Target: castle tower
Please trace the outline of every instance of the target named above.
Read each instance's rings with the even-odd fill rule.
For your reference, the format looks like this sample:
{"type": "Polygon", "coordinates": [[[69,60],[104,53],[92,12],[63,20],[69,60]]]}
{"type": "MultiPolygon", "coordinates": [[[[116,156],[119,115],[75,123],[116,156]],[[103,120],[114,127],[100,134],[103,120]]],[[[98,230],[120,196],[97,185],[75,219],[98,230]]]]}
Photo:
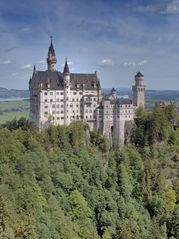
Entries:
{"type": "Polygon", "coordinates": [[[67,57],[66,59],[63,73],[64,81],[64,123],[65,125],[69,125],[70,123],[70,116],[71,118],[70,111],[70,74],[69,67],[67,61],[67,57]]]}
{"type": "Polygon", "coordinates": [[[115,100],[117,98],[116,89],[114,88],[113,87],[111,91],[111,95],[115,100]]]}
{"type": "Polygon", "coordinates": [[[49,48],[47,62],[48,66],[48,70],[53,71],[57,70],[56,69],[56,66],[57,60],[55,52],[52,41],[52,37],[51,39],[51,43],[49,48]]]}
{"type": "Polygon", "coordinates": [[[138,107],[142,106],[143,108],[145,105],[145,90],[144,79],[144,75],[142,75],[139,71],[135,76],[135,85],[132,86],[133,94],[133,104],[138,107]]]}

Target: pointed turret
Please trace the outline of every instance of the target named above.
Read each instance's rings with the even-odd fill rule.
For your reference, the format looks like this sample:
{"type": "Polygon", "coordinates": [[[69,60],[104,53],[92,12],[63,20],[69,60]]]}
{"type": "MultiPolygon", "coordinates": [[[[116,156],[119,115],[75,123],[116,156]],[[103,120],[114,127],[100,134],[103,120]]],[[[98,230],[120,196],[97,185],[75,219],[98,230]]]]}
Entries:
{"type": "Polygon", "coordinates": [[[64,69],[63,74],[69,74],[70,73],[68,64],[67,59],[66,57],[66,59],[64,69]]]}
{"type": "Polygon", "coordinates": [[[64,106],[64,123],[65,125],[69,125],[70,123],[70,117],[68,117],[68,112],[70,112],[70,73],[68,64],[67,59],[66,57],[63,73],[64,83],[64,103],[65,101],[64,106]]]}
{"type": "Polygon", "coordinates": [[[48,54],[53,54],[51,55],[55,56],[55,51],[53,46],[52,37],[51,39],[51,44],[50,45],[48,54]]]}
{"type": "Polygon", "coordinates": [[[48,52],[47,65],[48,63],[48,70],[53,71],[57,70],[56,69],[56,66],[57,60],[54,48],[53,45],[52,38],[51,36],[51,41],[48,52]]]}

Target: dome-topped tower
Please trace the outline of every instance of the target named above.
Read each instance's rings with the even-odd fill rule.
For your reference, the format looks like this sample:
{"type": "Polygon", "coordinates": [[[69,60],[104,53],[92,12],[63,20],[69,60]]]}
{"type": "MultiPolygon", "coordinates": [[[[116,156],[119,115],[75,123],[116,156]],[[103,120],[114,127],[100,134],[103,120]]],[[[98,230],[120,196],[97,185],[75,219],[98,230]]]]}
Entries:
{"type": "Polygon", "coordinates": [[[140,107],[140,106],[144,107],[145,103],[145,96],[144,98],[145,93],[144,76],[141,72],[138,72],[135,76],[135,84],[136,85],[132,86],[133,92],[133,102],[135,106],[140,107]]]}
{"type": "Polygon", "coordinates": [[[53,46],[52,37],[51,38],[51,43],[49,47],[47,62],[48,66],[48,70],[53,71],[55,71],[56,70],[56,66],[57,60],[54,48],[53,46]]]}

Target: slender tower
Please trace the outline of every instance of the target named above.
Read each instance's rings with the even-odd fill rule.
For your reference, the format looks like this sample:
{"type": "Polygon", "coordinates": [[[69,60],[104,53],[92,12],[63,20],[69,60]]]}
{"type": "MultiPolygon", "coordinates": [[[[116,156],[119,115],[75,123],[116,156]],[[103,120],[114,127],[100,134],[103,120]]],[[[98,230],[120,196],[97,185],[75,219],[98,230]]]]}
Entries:
{"type": "Polygon", "coordinates": [[[133,103],[137,108],[141,106],[144,107],[145,107],[145,93],[144,76],[141,72],[138,72],[135,76],[135,85],[132,86],[133,94],[133,103]]]}
{"type": "Polygon", "coordinates": [[[48,66],[48,70],[53,71],[57,70],[56,69],[56,66],[57,60],[54,48],[53,46],[52,37],[51,38],[51,43],[49,48],[47,62],[48,66]]]}
{"type": "Polygon", "coordinates": [[[69,125],[70,123],[70,116],[71,118],[70,109],[70,74],[69,67],[67,61],[67,57],[66,59],[63,73],[64,81],[64,123],[65,125],[69,125]]]}

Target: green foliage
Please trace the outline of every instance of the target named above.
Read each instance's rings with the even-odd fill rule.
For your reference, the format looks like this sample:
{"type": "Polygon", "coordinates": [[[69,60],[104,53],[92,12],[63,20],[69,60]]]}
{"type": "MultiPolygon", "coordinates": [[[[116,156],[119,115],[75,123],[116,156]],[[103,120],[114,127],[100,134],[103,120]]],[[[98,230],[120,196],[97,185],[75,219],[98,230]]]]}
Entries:
{"type": "Polygon", "coordinates": [[[179,130],[173,128],[174,115],[172,109],[157,109],[152,113],[148,114],[142,110],[138,114],[137,125],[133,136],[134,144],[125,146],[121,149],[109,149],[109,142],[96,132],[89,132],[88,125],[75,122],[68,127],[62,126],[50,126],[46,131],[40,132],[24,119],[8,122],[0,128],[0,238],[27,239],[114,239],[133,238],[137,239],[166,238],[175,239],[179,238],[179,207],[178,203],[179,195],[179,148],[179,130]],[[152,128],[157,131],[152,132],[152,128]]]}

